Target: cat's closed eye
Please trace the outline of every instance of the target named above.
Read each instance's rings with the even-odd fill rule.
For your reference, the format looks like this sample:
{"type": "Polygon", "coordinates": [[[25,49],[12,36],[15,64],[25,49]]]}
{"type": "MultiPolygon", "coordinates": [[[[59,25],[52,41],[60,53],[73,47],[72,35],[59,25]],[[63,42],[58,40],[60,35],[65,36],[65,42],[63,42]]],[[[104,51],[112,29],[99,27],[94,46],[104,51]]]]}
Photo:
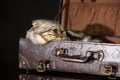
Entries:
{"type": "Polygon", "coordinates": [[[58,29],[56,29],[51,30],[55,33],[59,32],[56,30],[58,29]]]}

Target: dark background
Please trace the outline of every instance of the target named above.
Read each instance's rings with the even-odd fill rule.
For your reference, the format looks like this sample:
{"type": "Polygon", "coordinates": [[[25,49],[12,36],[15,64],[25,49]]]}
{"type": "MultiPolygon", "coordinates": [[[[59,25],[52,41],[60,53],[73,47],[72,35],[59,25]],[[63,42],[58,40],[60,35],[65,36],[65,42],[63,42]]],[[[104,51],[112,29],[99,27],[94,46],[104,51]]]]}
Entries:
{"type": "MultiPolygon", "coordinates": [[[[2,9],[0,9],[1,17],[1,21],[2,25],[0,25],[0,80],[19,80],[19,75],[18,60],[19,44],[19,40],[21,37],[25,37],[26,33],[27,30],[32,26],[31,21],[37,19],[51,19],[53,20],[57,13],[59,9],[59,0],[1,0],[2,9]]],[[[85,77],[81,79],[87,78],[86,77],[86,76],[81,76],[83,77],[85,77]]],[[[85,80],[89,80],[90,77],[87,77],[89,78],[85,80]]],[[[94,77],[93,76],[91,80],[93,80],[94,77]]],[[[101,78],[103,77],[98,77],[101,78]]],[[[102,80],[104,79],[99,79],[102,80]]]]}
{"type": "Polygon", "coordinates": [[[0,27],[1,28],[0,35],[0,71],[2,78],[2,79],[7,80],[5,79],[14,80],[18,78],[17,72],[18,74],[18,60],[19,44],[19,40],[21,37],[25,37],[26,33],[27,30],[32,26],[31,24],[32,20],[39,19],[54,19],[54,18],[58,11],[59,7],[59,0],[3,0],[2,3],[2,9],[1,13],[2,13],[1,17],[1,21],[2,25],[0,27]]]}

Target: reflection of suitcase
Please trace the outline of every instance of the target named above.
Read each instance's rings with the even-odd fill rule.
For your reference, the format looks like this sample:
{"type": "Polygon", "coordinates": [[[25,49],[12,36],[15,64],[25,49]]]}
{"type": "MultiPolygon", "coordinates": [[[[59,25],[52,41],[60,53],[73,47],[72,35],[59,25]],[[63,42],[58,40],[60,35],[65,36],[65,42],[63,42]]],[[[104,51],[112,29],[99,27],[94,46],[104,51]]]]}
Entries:
{"type": "Polygon", "coordinates": [[[55,73],[57,72],[53,73],[54,72],[50,73],[52,72],[46,72],[48,73],[34,74],[19,74],[19,80],[106,80],[107,78],[106,77],[98,76],[91,75],[81,74],[75,74],[61,73],[55,73]],[[65,74],[67,75],[64,75],[65,74]]]}
{"type": "Polygon", "coordinates": [[[78,0],[63,0],[62,16],[61,21],[63,26],[64,24],[64,28],[67,29],[83,31],[92,35],[96,36],[100,38],[105,42],[105,41],[114,42],[112,43],[94,43],[88,42],[68,41],[51,41],[48,43],[44,45],[37,45],[33,44],[30,40],[25,38],[21,38],[19,44],[19,68],[26,69],[35,69],[39,72],[43,72],[47,70],[50,71],[60,71],[67,72],[84,73],[100,75],[113,76],[120,77],[120,43],[120,37],[119,39],[120,34],[119,30],[120,26],[120,0],[90,0],[94,2],[89,2],[89,0],[78,0]]]}

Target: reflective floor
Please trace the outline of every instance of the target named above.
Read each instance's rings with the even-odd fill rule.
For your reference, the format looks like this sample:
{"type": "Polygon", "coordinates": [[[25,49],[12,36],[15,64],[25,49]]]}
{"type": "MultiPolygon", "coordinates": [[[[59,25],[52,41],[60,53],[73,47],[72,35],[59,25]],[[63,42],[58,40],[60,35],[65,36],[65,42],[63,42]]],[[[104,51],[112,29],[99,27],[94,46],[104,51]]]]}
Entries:
{"type": "Polygon", "coordinates": [[[17,68],[13,67],[8,67],[10,66],[12,65],[10,65],[6,67],[3,67],[6,69],[1,69],[2,79],[0,76],[0,80],[120,80],[120,78],[115,78],[117,79],[113,78],[115,77],[109,78],[106,76],[100,76],[96,75],[84,74],[73,73],[59,72],[49,72],[39,73],[34,70],[30,71],[31,70],[27,71],[29,70],[21,70],[17,68]]]}
{"type": "Polygon", "coordinates": [[[30,72],[26,71],[21,71],[19,74],[19,80],[120,80],[120,79],[116,78],[117,79],[113,78],[109,78],[104,76],[93,75],[83,74],[69,73],[57,72],[49,72],[41,73],[37,73],[34,71],[30,72]]]}

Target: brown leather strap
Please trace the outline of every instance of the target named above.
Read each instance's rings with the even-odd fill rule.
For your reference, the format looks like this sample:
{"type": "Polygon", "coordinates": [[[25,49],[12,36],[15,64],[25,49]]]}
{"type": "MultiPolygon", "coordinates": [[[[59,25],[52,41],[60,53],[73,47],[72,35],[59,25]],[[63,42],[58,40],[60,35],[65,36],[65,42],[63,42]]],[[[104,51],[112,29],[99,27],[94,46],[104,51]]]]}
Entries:
{"type": "MultiPolygon", "coordinates": [[[[57,14],[54,18],[54,21],[58,21],[58,19],[64,9],[68,4],[67,0],[66,2],[59,10],[57,14]]],[[[60,0],[61,5],[62,3],[62,1],[64,0],[60,0]]]]}
{"type": "MultiPolygon", "coordinates": [[[[69,0],[67,1],[66,2],[63,6],[62,4],[62,8],[61,5],[63,1],[64,0],[60,0],[60,7],[61,7],[58,12],[54,18],[54,21],[60,21],[58,19],[60,16],[65,7],[68,6],[69,2],[69,0]]],[[[96,0],[91,0],[91,2],[96,2],[96,0]]],[[[81,2],[84,2],[84,0],[81,0],[81,2]]]]}

